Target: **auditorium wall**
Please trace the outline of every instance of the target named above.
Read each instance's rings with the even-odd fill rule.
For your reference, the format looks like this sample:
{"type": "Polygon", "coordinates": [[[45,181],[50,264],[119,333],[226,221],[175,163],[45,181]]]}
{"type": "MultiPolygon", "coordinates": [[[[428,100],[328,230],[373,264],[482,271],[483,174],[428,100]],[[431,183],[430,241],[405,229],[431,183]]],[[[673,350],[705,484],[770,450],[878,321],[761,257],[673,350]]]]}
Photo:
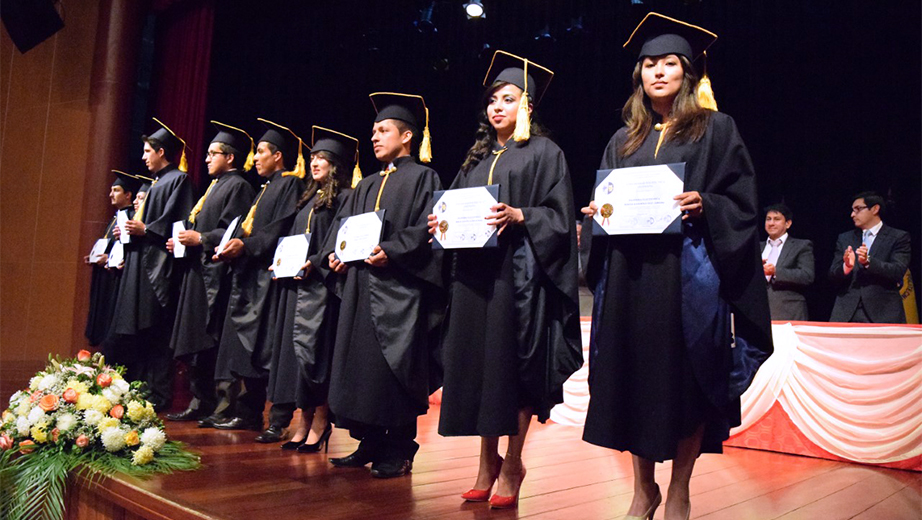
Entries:
{"type": "MultiPolygon", "coordinates": [[[[67,355],[76,349],[79,307],[86,306],[88,285],[78,283],[80,270],[88,269],[81,260],[91,244],[82,244],[80,231],[85,219],[83,214],[85,173],[91,128],[90,94],[95,42],[99,15],[99,1],[66,2],[65,28],[24,55],[18,52],[4,29],[0,31],[0,397],[3,401],[36,370],[42,367],[49,353],[67,355]]],[[[100,192],[98,205],[107,206],[107,194],[100,192]]],[[[103,232],[107,222],[89,222],[103,232]]]]}

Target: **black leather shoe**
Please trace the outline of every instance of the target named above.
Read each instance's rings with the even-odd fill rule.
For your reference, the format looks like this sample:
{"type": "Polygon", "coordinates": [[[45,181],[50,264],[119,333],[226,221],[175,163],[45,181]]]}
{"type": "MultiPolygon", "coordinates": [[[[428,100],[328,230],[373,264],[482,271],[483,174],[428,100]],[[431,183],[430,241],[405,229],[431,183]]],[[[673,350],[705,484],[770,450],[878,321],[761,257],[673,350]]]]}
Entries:
{"type": "Polygon", "coordinates": [[[256,442],[261,443],[273,443],[282,441],[287,435],[287,433],[281,426],[271,425],[253,440],[256,442]]]}
{"type": "Polygon", "coordinates": [[[371,471],[371,475],[376,478],[391,478],[403,476],[410,474],[412,467],[412,461],[404,459],[402,460],[391,460],[376,462],[372,465],[371,471]]]}
{"type": "Polygon", "coordinates": [[[208,415],[198,408],[187,408],[183,412],[171,413],[165,415],[166,419],[173,421],[196,421],[202,419],[208,415]]]}
{"type": "Polygon", "coordinates": [[[198,428],[215,428],[215,424],[225,422],[228,420],[228,417],[221,415],[210,415],[203,418],[198,421],[198,428]]]}
{"type": "Polygon", "coordinates": [[[373,461],[373,453],[371,450],[365,449],[361,446],[354,452],[344,457],[329,459],[332,464],[337,467],[362,467],[373,461]]]}
{"type": "Polygon", "coordinates": [[[254,420],[246,419],[239,417],[232,417],[223,422],[218,422],[214,423],[214,428],[225,430],[251,430],[258,431],[262,429],[262,422],[254,420]]]}

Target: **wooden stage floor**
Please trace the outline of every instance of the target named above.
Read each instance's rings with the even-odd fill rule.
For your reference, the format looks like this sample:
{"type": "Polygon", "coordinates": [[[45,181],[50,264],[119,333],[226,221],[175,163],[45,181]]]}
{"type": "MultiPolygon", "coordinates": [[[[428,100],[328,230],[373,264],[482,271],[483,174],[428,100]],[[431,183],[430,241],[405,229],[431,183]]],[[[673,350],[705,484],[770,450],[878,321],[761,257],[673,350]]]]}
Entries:
{"type": "MultiPolygon", "coordinates": [[[[388,480],[371,479],[367,469],[337,469],[327,463],[327,456],[342,456],[352,451],[358,444],[343,430],[334,430],[329,454],[299,454],[280,450],[277,444],[263,445],[252,442],[255,432],[230,432],[196,428],[194,423],[167,422],[168,434],[202,452],[203,470],[164,476],[145,481],[129,481],[130,494],[155,502],[163,518],[211,518],[249,520],[328,519],[497,519],[524,518],[542,520],[616,519],[624,515],[630,502],[632,482],[630,456],[589,445],[580,440],[581,428],[534,423],[523,455],[528,470],[518,510],[491,511],[486,504],[463,503],[458,496],[472,485],[477,471],[478,438],[442,438],[437,433],[438,406],[419,422],[419,450],[411,477],[388,480]]],[[[726,448],[724,455],[704,455],[699,459],[692,481],[692,518],[715,520],[818,519],[922,519],[922,474],[745,449],[726,448]]],[[[668,484],[670,465],[657,465],[657,480],[664,490],[668,484]]],[[[663,507],[655,518],[662,519],[663,507]]]]}

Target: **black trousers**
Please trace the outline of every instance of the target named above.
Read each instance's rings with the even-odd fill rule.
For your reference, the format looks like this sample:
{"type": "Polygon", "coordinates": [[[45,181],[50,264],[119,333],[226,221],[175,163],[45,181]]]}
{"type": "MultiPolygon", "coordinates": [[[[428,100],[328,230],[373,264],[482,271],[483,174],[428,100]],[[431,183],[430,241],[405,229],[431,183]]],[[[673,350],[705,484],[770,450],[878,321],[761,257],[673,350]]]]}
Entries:
{"type": "Polygon", "coordinates": [[[372,451],[374,462],[408,460],[412,461],[420,445],[414,441],[417,434],[417,424],[416,420],[410,423],[388,427],[351,421],[347,421],[343,426],[349,429],[351,436],[360,441],[359,449],[372,451]]]}
{"type": "Polygon", "coordinates": [[[218,348],[214,347],[181,359],[188,367],[187,375],[189,380],[190,391],[193,397],[188,409],[195,409],[207,414],[217,411],[218,401],[218,390],[215,383],[215,366],[218,348]]]}

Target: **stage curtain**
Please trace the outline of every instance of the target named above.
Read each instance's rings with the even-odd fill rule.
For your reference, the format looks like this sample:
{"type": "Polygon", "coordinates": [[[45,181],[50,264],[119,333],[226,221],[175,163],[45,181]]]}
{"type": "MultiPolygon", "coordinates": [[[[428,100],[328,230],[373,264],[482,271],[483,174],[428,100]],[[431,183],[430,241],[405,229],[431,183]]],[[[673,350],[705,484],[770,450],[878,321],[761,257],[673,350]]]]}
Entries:
{"type": "MultiPolygon", "coordinates": [[[[802,323],[773,323],[774,353],[760,369],[751,386],[741,397],[742,425],[731,431],[731,436],[745,431],[765,416],[777,401],[795,427],[809,440],[825,451],[849,461],[878,464],[905,460],[922,455],[922,327],[910,325],[896,326],[851,326],[844,324],[802,323]]],[[[551,419],[561,424],[577,426],[584,424],[589,397],[585,365],[564,386],[565,402],[552,410],[551,419]]],[[[589,321],[582,321],[584,350],[588,347],[589,321]]]]}
{"type": "Polygon", "coordinates": [[[213,0],[156,0],[152,7],[157,16],[154,70],[152,76],[152,101],[149,111],[151,116],[159,119],[185,140],[188,147],[186,151],[190,175],[197,188],[202,186],[207,172],[204,167],[204,147],[205,133],[211,133],[211,127],[205,119],[210,68],[215,6],[213,0]]]}

